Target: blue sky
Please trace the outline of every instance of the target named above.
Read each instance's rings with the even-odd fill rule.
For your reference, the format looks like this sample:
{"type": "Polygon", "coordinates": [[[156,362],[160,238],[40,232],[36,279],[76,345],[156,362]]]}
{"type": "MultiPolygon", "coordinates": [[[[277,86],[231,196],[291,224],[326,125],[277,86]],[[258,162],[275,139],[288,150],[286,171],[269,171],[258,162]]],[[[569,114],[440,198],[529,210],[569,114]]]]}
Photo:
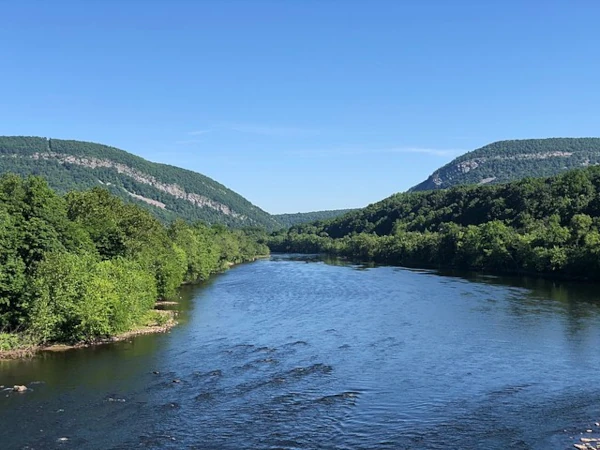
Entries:
{"type": "Polygon", "coordinates": [[[411,187],[457,155],[499,139],[568,136],[600,136],[600,1],[459,1],[348,1],[335,0],[219,1],[31,1],[2,2],[0,36],[0,135],[33,135],[94,141],[112,145],[148,158],[201,172],[233,189],[271,213],[359,207],[411,187]]]}

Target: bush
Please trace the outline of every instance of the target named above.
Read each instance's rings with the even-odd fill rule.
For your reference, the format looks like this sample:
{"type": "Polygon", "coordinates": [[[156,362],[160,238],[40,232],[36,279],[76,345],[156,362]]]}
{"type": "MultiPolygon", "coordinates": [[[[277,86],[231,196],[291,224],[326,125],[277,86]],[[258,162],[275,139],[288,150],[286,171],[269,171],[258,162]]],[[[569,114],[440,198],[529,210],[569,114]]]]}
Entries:
{"type": "Polygon", "coordinates": [[[4,333],[0,333],[0,351],[8,351],[16,349],[22,346],[22,340],[19,335],[15,334],[4,333]]]}

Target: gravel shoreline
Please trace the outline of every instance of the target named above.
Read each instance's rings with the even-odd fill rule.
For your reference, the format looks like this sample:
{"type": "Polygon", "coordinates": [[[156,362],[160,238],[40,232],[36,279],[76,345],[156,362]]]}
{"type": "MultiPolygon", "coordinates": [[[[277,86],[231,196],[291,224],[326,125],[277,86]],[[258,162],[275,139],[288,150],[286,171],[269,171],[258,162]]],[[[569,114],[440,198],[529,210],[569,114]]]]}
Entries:
{"type": "MultiPolygon", "coordinates": [[[[136,336],[150,334],[165,333],[178,324],[175,318],[177,312],[173,310],[155,309],[157,313],[170,316],[165,324],[142,326],[126,332],[113,336],[96,340],[92,342],[83,342],[72,344],[63,344],[41,345],[29,346],[10,350],[0,351],[0,360],[9,360],[26,358],[31,357],[41,352],[57,352],[75,349],[118,342],[126,340],[136,336]]],[[[171,304],[176,302],[168,302],[171,304]]]]}

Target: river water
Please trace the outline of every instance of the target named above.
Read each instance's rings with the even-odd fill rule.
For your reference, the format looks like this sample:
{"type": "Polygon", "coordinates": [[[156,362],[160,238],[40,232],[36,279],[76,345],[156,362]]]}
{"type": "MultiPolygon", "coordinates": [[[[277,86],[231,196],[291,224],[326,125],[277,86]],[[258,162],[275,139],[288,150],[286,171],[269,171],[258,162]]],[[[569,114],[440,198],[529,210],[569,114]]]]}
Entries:
{"type": "Polygon", "coordinates": [[[31,389],[23,394],[0,392],[0,449],[455,449],[568,449],[581,437],[600,436],[600,347],[600,286],[520,278],[462,277],[390,267],[370,268],[310,257],[278,256],[237,267],[199,287],[184,289],[178,306],[182,323],[169,334],[137,337],[131,341],[58,353],[45,353],[30,360],[0,362],[0,385],[27,384],[31,389]]]}

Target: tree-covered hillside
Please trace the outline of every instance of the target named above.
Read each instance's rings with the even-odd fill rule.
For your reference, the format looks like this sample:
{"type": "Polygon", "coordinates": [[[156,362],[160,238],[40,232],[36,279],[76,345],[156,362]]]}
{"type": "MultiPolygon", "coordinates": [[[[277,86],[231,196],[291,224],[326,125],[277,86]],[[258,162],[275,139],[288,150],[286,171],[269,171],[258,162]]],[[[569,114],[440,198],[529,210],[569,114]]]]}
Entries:
{"type": "Polygon", "coordinates": [[[338,210],[329,210],[300,213],[296,213],[278,214],[273,216],[281,225],[283,227],[288,228],[295,225],[317,221],[331,219],[342,216],[349,212],[355,211],[355,209],[342,209],[338,210]]]}
{"type": "Polygon", "coordinates": [[[130,203],[125,203],[104,189],[96,188],[83,192],[73,191],[64,196],[59,195],[40,177],[22,178],[13,174],[0,176],[0,352],[18,343],[20,337],[33,344],[57,342],[89,341],[123,332],[158,318],[151,311],[157,299],[175,297],[180,284],[206,280],[211,274],[227,268],[230,263],[252,260],[256,256],[268,253],[268,249],[242,230],[230,230],[221,225],[189,224],[179,219],[167,227],[146,210],[130,203]]]}
{"type": "Polygon", "coordinates": [[[397,194],[363,209],[329,221],[295,226],[285,232],[273,234],[269,245],[273,251],[312,252],[325,252],[381,262],[421,267],[448,267],[518,273],[550,273],[600,279],[600,166],[574,170],[549,178],[530,178],[504,184],[488,186],[461,186],[443,190],[397,194]]]}
{"type": "Polygon", "coordinates": [[[210,223],[219,223],[234,226],[262,226],[268,229],[274,229],[280,226],[274,218],[241,196],[215,181],[198,173],[168,165],[155,163],[113,147],[87,142],[31,137],[0,137],[0,173],[15,173],[23,176],[42,175],[52,187],[62,193],[72,190],[78,190],[101,186],[122,199],[145,207],[158,217],[166,221],[181,218],[191,221],[201,220],[210,223]]]}
{"type": "Polygon", "coordinates": [[[585,167],[592,165],[600,164],[600,138],[551,138],[546,139],[511,140],[496,142],[465,154],[457,158],[434,172],[428,179],[413,187],[410,191],[418,191],[449,188],[453,186],[469,184],[495,184],[507,182],[529,177],[545,177],[559,174],[567,170],[585,167]]]}

